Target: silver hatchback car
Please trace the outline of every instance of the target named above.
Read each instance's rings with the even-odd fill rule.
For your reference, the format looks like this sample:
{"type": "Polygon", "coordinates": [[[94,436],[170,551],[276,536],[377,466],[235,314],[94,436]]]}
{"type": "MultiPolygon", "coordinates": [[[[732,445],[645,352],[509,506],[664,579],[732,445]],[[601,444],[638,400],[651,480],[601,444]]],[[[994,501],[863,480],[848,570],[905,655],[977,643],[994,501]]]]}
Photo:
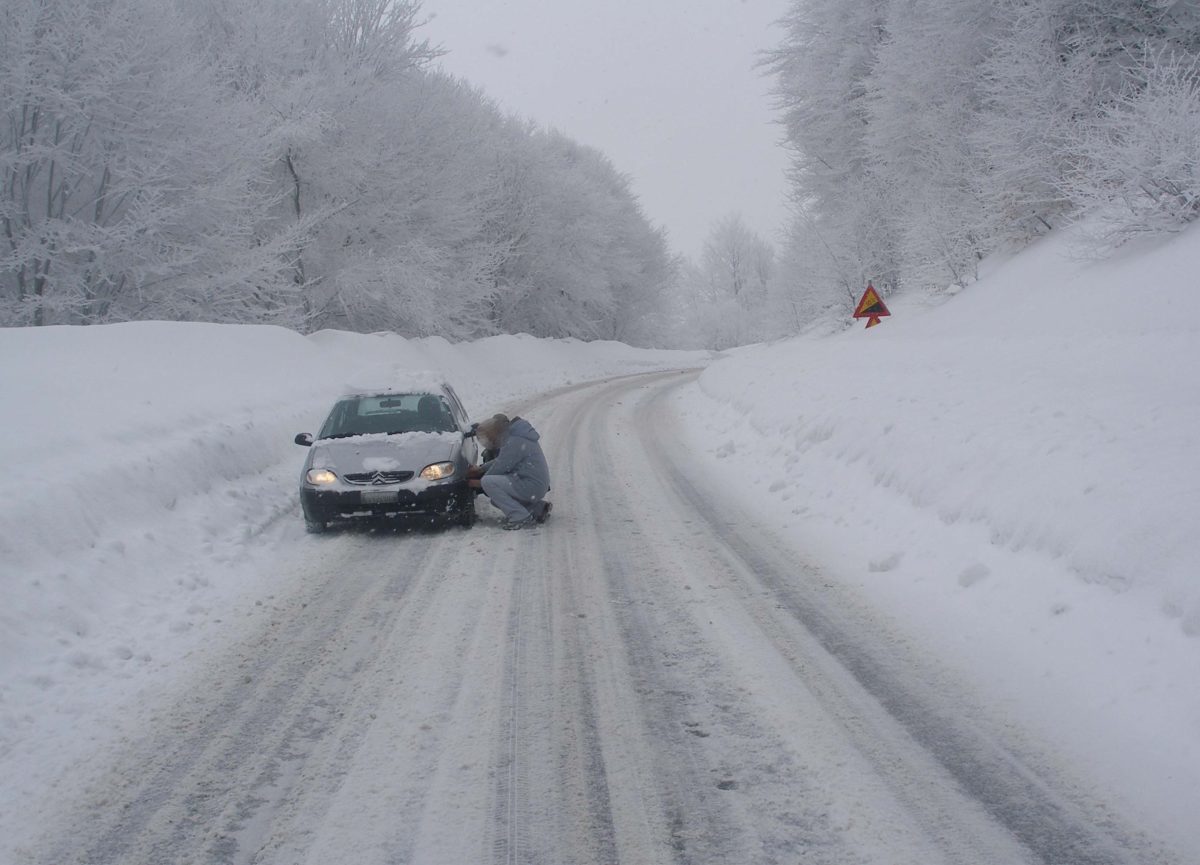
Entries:
{"type": "Polygon", "coordinates": [[[449,384],[407,391],[375,390],[345,394],[335,403],[315,440],[310,433],[297,434],[294,443],[311,448],[301,474],[300,497],[307,530],[312,533],[324,532],[330,525],[364,519],[404,518],[469,526],[475,521],[475,491],[467,486],[467,466],[479,462],[480,453],[474,430],[460,401],[449,384]]]}

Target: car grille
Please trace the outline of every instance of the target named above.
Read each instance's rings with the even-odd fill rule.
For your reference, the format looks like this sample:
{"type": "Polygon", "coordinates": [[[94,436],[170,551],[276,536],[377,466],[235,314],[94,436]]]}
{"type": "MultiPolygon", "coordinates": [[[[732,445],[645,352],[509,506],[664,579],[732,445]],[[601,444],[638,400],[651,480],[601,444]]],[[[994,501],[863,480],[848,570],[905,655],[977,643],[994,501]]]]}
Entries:
{"type": "Polygon", "coordinates": [[[398,483],[411,479],[415,473],[411,471],[376,471],[364,473],[352,473],[344,475],[343,478],[347,483],[359,485],[378,485],[398,483]]]}

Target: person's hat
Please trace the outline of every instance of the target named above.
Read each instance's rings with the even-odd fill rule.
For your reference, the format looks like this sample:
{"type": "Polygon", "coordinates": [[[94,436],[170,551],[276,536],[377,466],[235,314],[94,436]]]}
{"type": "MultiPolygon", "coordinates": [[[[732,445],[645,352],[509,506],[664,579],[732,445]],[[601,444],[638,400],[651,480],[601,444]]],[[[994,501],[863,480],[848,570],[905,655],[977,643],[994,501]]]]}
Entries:
{"type": "Polygon", "coordinates": [[[491,437],[501,434],[507,429],[510,423],[510,419],[504,414],[498,413],[478,424],[477,430],[486,436],[491,437]]]}

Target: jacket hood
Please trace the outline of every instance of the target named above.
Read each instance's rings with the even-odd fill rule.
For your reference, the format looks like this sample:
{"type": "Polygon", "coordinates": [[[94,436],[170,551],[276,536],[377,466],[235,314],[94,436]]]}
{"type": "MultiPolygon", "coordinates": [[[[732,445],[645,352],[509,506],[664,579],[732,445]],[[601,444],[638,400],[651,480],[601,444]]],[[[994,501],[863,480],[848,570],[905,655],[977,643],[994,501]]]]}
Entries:
{"type": "Polygon", "coordinates": [[[530,423],[522,418],[519,417],[512,420],[507,432],[507,436],[515,436],[537,442],[540,438],[540,434],[534,429],[530,423]]]}

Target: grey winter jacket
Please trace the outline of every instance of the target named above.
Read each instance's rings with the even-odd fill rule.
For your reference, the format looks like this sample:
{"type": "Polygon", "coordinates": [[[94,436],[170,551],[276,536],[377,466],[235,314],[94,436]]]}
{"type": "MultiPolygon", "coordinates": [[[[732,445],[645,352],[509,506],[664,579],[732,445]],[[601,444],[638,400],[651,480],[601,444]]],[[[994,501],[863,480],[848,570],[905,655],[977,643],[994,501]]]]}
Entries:
{"type": "Polygon", "coordinates": [[[513,419],[499,447],[499,454],[492,460],[481,465],[485,475],[510,475],[520,487],[522,492],[530,497],[544,495],[550,488],[550,477],[548,465],[539,442],[540,436],[528,421],[518,417],[513,419]]]}

